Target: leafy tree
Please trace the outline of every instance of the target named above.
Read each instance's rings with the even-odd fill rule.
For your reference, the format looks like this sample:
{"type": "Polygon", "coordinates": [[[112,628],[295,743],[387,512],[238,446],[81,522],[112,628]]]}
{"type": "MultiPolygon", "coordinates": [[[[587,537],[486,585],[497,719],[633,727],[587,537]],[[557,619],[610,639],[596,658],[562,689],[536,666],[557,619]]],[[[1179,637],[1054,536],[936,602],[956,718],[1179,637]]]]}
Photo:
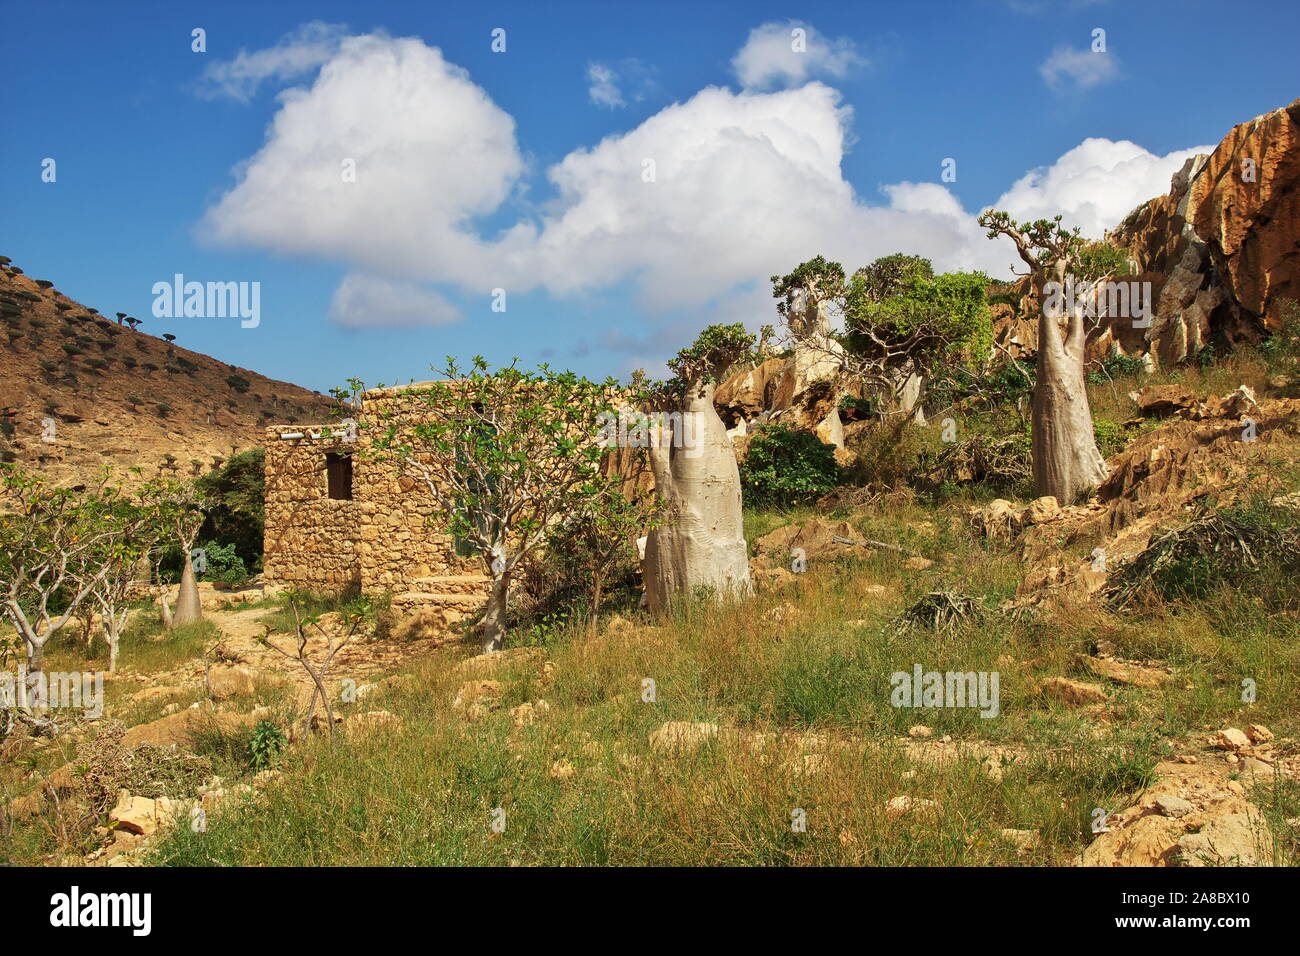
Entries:
{"type": "Polygon", "coordinates": [[[849,382],[892,398],[881,410],[892,411],[914,377],[933,378],[965,362],[983,360],[993,337],[985,290],[990,280],[980,273],[952,273],[935,276],[929,259],[898,253],[878,259],[859,269],[845,282],[842,266],[818,256],[783,277],[773,277],[773,295],[784,300],[777,310],[787,319],[788,336],[795,349],[821,357],[841,384],[849,382]],[[829,331],[829,317],[837,312],[844,317],[844,332],[837,335],[829,331]],[[795,304],[816,301],[819,315],[814,321],[805,304],[801,313],[795,304]]]}
{"type": "Polygon", "coordinates": [[[990,281],[983,273],[948,273],[933,277],[928,261],[914,257],[890,256],[890,260],[907,260],[901,264],[895,263],[885,275],[855,273],[845,294],[846,344],[851,355],[885,367],[906,363],[929,374],[954,364],[964,354],[984,359],[992,342],[991,316],[987,307],[986,290],[990,281]]]}
{"type": "Polygon", "coordinates": [[[842,299],[845,282],[844,270],[840,263],[829,261],[820,255],[802,263],[785,276],[772,275],[773,297],[778,299],[777,312],[800,334],[810,334],[819,328],[828,332],[829,327],[825,320],[825,307],[842,299]]]}
{"type": "MultiPolygon", "coordinates": [[[[192,554],[194,543],[205,520],[203,493],[192,484],[169,480],[156,482],[150,485],[151,495],[150,506],[160,529],[160,541],[169,541],[172,547],[179,547],[182,557],[182,569],[175,609],[170,607],[165,593],[160,594],[160,607],[165,627],[169,630],[194,623],[202,619],[202,609],[198,591],[192,554]]],[[[158,570],[170,547],[160,544],[149,553],[155,570],[155,577],[161,580],[158,570]]]]}
{"type": "Polygon", "coordinates": [[[557,372],[542,364],[536,371],[519,370],[515,364],[491,372],[484,358],[476,356],[464,371],[449,356],[442,380],[402,389],[404,395],[422,406],[418,422],[380,412],[372,448],[377,455],[394,457],[401,472],[421,482],[433,500],[436,519],[451,533],[473,545],[493,583],[480,627],[485,653],[503,648],[507,626],[506,614],[512,579],[521,560],[543,545],[552,523],[582,508],[585,489],[597,478],[602,452],[597,436],[602,415],[612,414],[616,382],[595,383],[570,372],[557,372]]]}
{"type": "Polygon", "coordinates": [[[548,550],[562,550],[567,564],[583,574],[588,581],[591,603],[588,627],[594,633],[609,576],[623,561],[637,556],[636,540],[663,520],[658,495],[651,491],[625,489],[622,475],[598,475],[579,490],[577,509],[557,526],[548,537],[548,550]]]}
{"type": "MultiPolygon", "coordinates": [[[[110,646],[110,669],[116,665],[116,648],[124,618],[125,591],[134,562],[147,551],[160,531],[148,490],[133,498],[109,483],[107,471],[95,483],[69,488],[51,487],[43,478],[28,474],[13,465],[0,466],[0,509],[6,516],[0,523],[0,610],[18,634],[24,648],[27,674],[42,672],[45,646],[90,602],[100,608],[110,646]]],[[[54,732],[54,723],[32,715],[40,701],[30,701],[23,685],[17,718],[41,732],[54,732]]]]}
{"type": "Polygon", "coordinates": [[[882,302],[900,293],[914,280],[928,280],[934,278],[932,263],[927,258],[898,253],[879,258],[856,271],[851,280],[857,287],[857,297],[874,302],[882,302]]]}
{"type": "Polygon", "coordinates": [[[246,568],[260,570],[263,557],[265,468],[265,451],[261,447],[235,454],[218,468],[195,480],[195,485],[204,497],[206,504],[206,517],[199,534],[201,539],[231,545],[246,568]]]}

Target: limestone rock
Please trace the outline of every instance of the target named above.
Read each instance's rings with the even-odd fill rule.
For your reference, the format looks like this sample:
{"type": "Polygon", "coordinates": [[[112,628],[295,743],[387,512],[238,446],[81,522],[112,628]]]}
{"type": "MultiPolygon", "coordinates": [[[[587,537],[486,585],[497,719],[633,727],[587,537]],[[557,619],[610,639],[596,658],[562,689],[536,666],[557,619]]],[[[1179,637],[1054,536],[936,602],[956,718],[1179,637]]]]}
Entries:
{"type": "Polygon", "coordinates": [[[687,753],[695,751],[706,742],[717,738],[719,734],[719,726],[713,723],[701,722],[669,721],[662,725],[649,736],[649,743],[652,749],[674,753],[687,753]]]}
{"type": "Polygon", "coordinates": [[[545,700],[539,700],[535,702],[527,702],[519,705],[510,711],[514,727],[523,727],[530,726],[548,714],[551,708],[545,700]]]}
{"type": "Polygon", "coordinates": [[[1105,702],[1108,698],[1101,686],[1071,680],[1063,677],[1055,677],[1047,680],[1040,687],[1040,692],[1070,708],[1105,702]]]}
{"type": "Polygon", "coordinates": [[[1056,498],[1052,496],[1043,496],[1032,501],[1021,516],[1021,523],[1025,525],[1032,525],[1041,524],[1055,519],[1060,516],[1062,510],[1056,498]]]}
{"type": "Polygon", "coordinates": [[[1172,674],[1157,668],[1128,663],[1102,657],[1082,656],[1082,660],[1093,673],[1120,683],[1141,687],[1155,687],[1172,680],[1172,674]]]}
{"type": "Polygon", "coordinates": [[[1227,728],[1217,733],[1214,743],[1217,747],[1231,751],[1237,752],[1250,747],[1251,742],[1248,736],[1238,728],[1227,728]]]}
{"type": "Polygon", "coordinates": [[[1274,734],[1270,729],[1262,725],[1252,724],[1247,727],[1246,732],[1251,742],[1257,744],[1267,742],[1274,739],[1274,734]]]}
{"type": "Polygon", "coordinates": [[[166,796],[153,799],[133,795],[125,790],[121,790],[116,804],[109,814],[109,820],[125,831],[145,836],[149,836],[170,822],[175,814],[172,802],[166,796]]]}
{"type": "Polygon", "coordinates": [[[252,696],[255,692],[257,675],[252,669],[245,667],[235,667],[217,666],[210,669],[207,675],[207,685],[209,694],[213,700],[221,701],[234,697],[252,696]]]}
{"type": "Polygon", "coordinates": [[[485,716],[500,705],[500,701],[503,691],[503,684],[494,680],[470,680],[462,684],[453,698],[452,710],[468,720],[475,720],[485,716]]]}
{"type": "Polygon", "coordinates": [[[909,795],[901,795],[892,798],[884,805],[885,813],[888,818],[894,819],[905,815],[932,811],[937,810],[939,806],[938,802],[930,799],[916,798],[909,795]]]}

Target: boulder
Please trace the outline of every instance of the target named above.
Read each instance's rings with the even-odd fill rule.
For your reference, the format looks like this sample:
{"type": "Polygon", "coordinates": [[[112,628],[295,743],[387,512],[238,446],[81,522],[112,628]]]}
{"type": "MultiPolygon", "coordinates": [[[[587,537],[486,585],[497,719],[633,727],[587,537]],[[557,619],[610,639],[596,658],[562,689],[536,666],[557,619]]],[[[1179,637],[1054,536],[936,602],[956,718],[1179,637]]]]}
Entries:
{"type": "Polygon", "coordinates": [[[172,821],[174,814],[174,806],[166,796],[153,799],[132,795],[128,790],[121,790],[116,804],[109,814],[109,820],[119,828],[130,833],[148,836],[172,821]]]}
{"type": "Polygon", "coordinates": [[[1032,501],[1021,515],[1021,525],[1031,525],[1042,524],[1055,519],[1061,515],[1062,510],[1055,496],[1043,496],[1032,501]]]}
{"type": "Polygon", "coordinates": [[[968,510],[969,519],[973,528],[978,532],[989,538],[1011,538],[1020,527],[1020,513],[1011,502],[1004,499],[995,499],[982,507],[973,507],[968,510]]]}
{"type": "Polygon", "coordinates": [[[1249,737],[1242,730],[1235,728],[1227,728],[1217,733],[1214,742],[1215,746],[1229,751],[1236,752],[1249,748],[1251,744],[1249,737]]]}
{"type": "Polygon", "coordinates": [[[210,669],[207,675],[207,685],[209,696],[214,700],[220,701],[235,697],[252,696],[256,691],[257,673],[248,667],[236,667],[218,666],[210,669]]]}

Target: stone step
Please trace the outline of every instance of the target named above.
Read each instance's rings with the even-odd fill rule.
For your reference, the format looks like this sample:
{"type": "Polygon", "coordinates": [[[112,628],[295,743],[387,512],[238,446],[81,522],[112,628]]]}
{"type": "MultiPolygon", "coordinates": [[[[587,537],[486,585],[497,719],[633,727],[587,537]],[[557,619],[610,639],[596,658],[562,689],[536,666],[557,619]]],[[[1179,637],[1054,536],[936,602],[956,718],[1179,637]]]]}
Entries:
{"type": "Polygon", "coordinates": [[[492,581],[489,576],[481,574],[465,574],[463,575],[439,575],[414,578],[412,584],[422,587],[431,587],[445,585],[486,586],[492,581]]]}
{"type": "Polygon", "coordinates": [[[480,606],[486,602],[487,594],[448,593],[413,591],[395,595],[393,599],[395,603],[406,604],[422,603],[427,604],[454,604],[480,606]]]}

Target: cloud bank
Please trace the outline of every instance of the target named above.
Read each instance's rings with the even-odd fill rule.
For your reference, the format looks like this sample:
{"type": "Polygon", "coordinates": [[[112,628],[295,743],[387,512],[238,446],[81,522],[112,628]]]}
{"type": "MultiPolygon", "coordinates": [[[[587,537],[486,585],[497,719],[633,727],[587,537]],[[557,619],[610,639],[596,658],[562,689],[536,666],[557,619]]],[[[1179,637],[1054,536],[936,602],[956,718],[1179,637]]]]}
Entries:
{"type": "MultiPolygon", "coordinates": [[[[939,270],[978,269],[1004,276],[1015,257],[1010,242],[991,242],[952,192],[937,182],[887,184],[878,196],[860,197],[841,173],[853,113],[834,88],[764,58],[767,40],[752,33],[738,57],[737,71],[753,82],[784,78],[800,85],[772,91],[709,87],[592,146],[575,149],[545,172],[555,197],[495,236],[483,235],[475,219],[499,212],[524,183],[526,165],[511,119],[465,72],[420,40],[376,34],[343,38],[310,85],[284,91],[263,147],[236,170],[237,183],[207,211],[199,231],[210,240],[338,261],[353,270],[339,289],[330,315],[346,325],[456,321],[456,309],[426,284],[444,283],[485,299],[498,286],[513,294],[540,288],[562,298],[628,283],[649,319],[680,323],[682,310],[707,310],[710,315],[770,314],[766,278],[818,253],[853,268],[896,250],[928,256],[939,270]]],[[[1044,168],[1029,171],[992,204],[1022,219],[1056,215],[1096,238],[1141,202],[1168,190],[1169,178],[1195,149],[1157,156],[1132,143],[1091,137],[1044,168]]]]}

